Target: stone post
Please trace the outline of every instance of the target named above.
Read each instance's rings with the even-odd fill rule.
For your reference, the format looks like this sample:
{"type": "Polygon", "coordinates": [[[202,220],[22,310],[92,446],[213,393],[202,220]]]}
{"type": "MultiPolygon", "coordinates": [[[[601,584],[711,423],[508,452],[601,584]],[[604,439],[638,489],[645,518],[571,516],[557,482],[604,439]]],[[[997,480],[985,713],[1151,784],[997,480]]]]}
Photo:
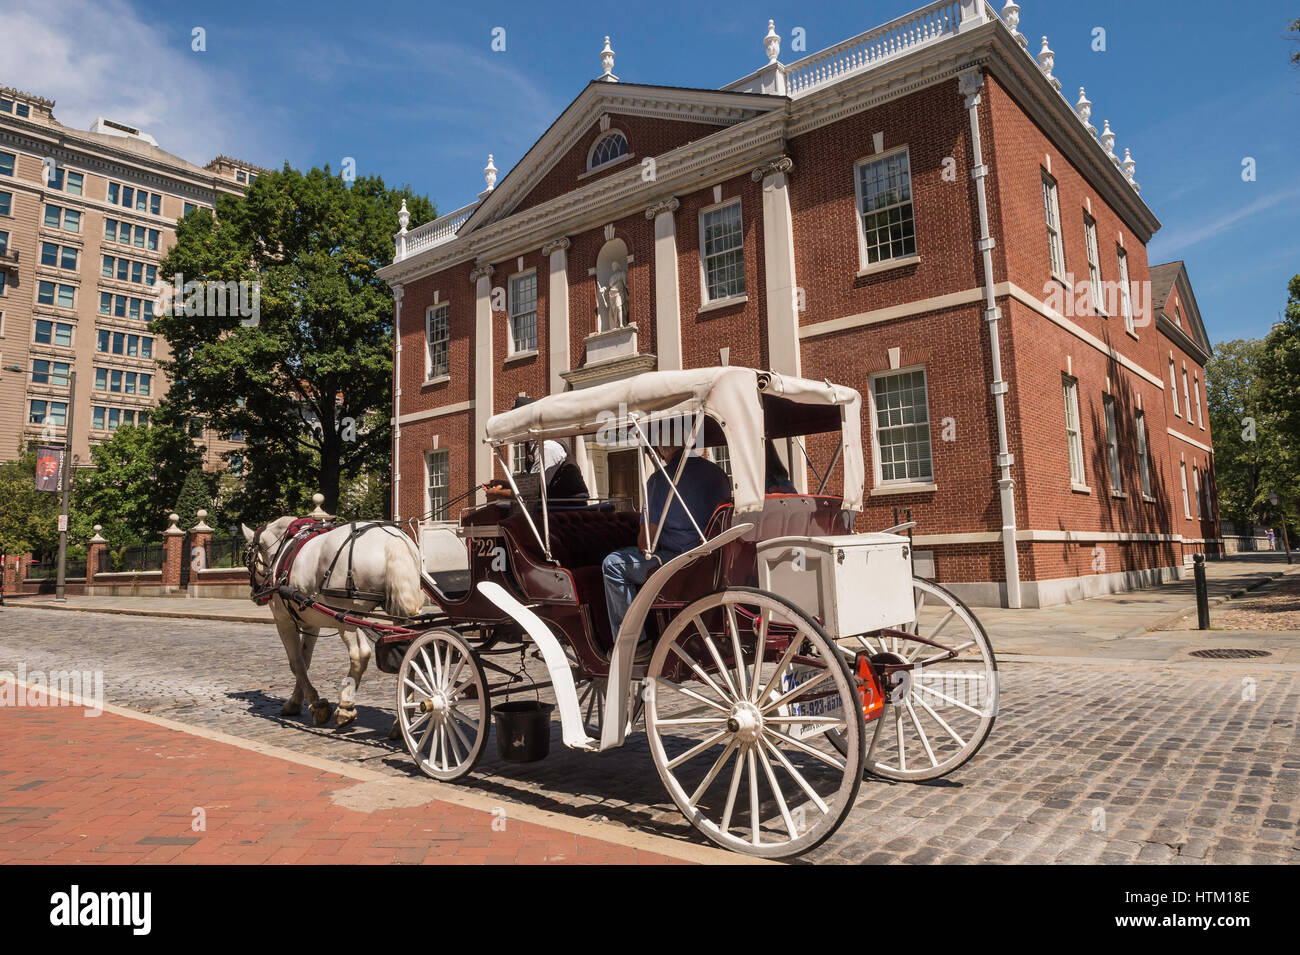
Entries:
{"type": "Polygon", "coordinates": [[[319,521],[329,521],[331,517],[323,508],[324,495],[318,492],[313,494],[312,498],[314,505],[314,509],[308,516],[319,521]]]}
{"type": "Polygon", "coordinates": [[[161,594],[173,594],[179,592],[184,540],[187,533],[176,526],[180,516],[172,512],[168,517],[170,525],[162,534],[163,542],[161,594]]]}
{"type": "Polygon", "coordinates": [[[5,593],[12,595],[18,593],[21,578],[19,573],[21,556],[17,555],[6,555],[4,559],[3,574],[3,588],[5,593]]]}
{"type": "Polygon", "coordinates": [[[93,584],[95,575],[99,570],[101,555],[107,551],[107,542],[101,535],[102,525],[96,524],[94,528],[94,536],[88,540],[86,563],[86,584],[88,588],[93,584]]]}
{"type": "Polygon", "coordinates": [[[213,528],[206,524],[207,510],[200,509],[196,513],[199,522],[190,530],[189,543],[189,549],[186,558],[189,562],[191,574],[190,581],[192,585],[197,582],[197,576],[198,572],[207,568],[211,540],[213,535],[213,528]]]}

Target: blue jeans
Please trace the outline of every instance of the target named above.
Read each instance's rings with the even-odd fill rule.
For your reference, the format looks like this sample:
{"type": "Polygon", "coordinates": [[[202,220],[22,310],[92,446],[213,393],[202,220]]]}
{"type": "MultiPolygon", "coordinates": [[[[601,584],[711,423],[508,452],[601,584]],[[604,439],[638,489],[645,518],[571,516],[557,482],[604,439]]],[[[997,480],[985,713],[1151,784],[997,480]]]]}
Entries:
{"type": "MultiPolygon", "coordinates": [[[[646,559],[639,547],[629,546],[614,551],[607,556],[602,563],[606,600],[612,638],[616,640],[622,623],[636,594],[646,581],[663,563],[659,555],[646,559]]],[[[637,641],[645,640],[645,634],[643,629],[637,641]]]]}

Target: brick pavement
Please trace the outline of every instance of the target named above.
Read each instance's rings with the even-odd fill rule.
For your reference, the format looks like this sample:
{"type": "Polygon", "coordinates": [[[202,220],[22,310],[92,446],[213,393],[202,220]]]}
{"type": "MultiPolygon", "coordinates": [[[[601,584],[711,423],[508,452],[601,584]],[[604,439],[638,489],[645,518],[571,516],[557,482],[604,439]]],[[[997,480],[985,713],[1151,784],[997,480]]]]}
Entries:
{"type": "MultiPolygon", "coordinates": [[[[945,780],[924,786],[865,780],[857,806],[837,835],[807,858],[812,861],[883,862],[1013,861],[1018,862],[1145,861],[1163,857],[1174,862],[1300,862],[1295,833],[1300,817],[1300,744],[1295,721],[1300,708],[1300,666],[1272,661],[1194,662],[1184,655],[1176,662],[1093,658],[1064,663],[1041,659],[1002,666],[1000,718],[980,756],[945,780]],[[1256,699],[1241,699],[1249,684],[1256,699]]],[[[385,739],[392,720],[393,676],[370,673],[359,688],[359,723],[341,732],[277,714],[292,685],[279,641],[267,626],[5,609],[0,612],[0,669],[102,668],[109,702],[325,760],[345,772],[362,769],[406,786],[447,792],[416,774],[404,749],[385,739]]],[[[666,798],[642,734],[634,734],[624,748],[598,756],[565,750],[555,725],[551,756],[539,763],[512,766],[497,759],[492,745],[471,779],[455,790],[507,805],[557,812],[575,821],[606,820],[632,834],[650,833],[697,844],[701,842],[666,798]]],[[[312,676],[332,700],[347,665],[339,639],[325,636],[318,645],[312,676]]]]}
{"type": "Polygon", "coordinates": [[[532,864],[537,863],[663,864],[680,860],[634,847],[511,818],[508,809],[497,814],[437,800],[395,808],[382,807],[382,799],[348,796],[367,786],[347,777],[108,712],[89,719],[77,706],[11,707],[0,721],[0,864],[37,862],[86,864],[177,863],[253,864],[342,863],[532,864]]]}

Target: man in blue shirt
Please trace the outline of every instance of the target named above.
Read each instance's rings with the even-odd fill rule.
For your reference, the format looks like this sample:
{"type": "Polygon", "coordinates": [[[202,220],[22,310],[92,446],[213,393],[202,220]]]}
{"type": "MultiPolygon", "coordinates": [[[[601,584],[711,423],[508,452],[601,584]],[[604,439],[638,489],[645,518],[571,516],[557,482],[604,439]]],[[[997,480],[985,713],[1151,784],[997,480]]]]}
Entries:
{"type": "MultiPolygon", "coordinates": [[[[637,592],[651,574],[664,563],[700,544],[701,539],[695,525],[703,532],[714,510],[731,497],[731,483],[722,468],[693,451],[685,451],[681,448],[661,448],[661,456],[672,455],[665,466],[669,475],[676,475],[683,452],[689,455],[666,514],[664,508],[670,497],[669,483],[657,469],[647,480],[647,513],[640,529],[637,546],[621,548],[608,555],[602,565],[611,633],[615,638],[637,592]],[[657,531],[659,535],[655,554],[648,558],[645,554],[657,531]]],[[[651,648],[643,630],[638,645],[637,659],[644,658],[651,648]]]]}

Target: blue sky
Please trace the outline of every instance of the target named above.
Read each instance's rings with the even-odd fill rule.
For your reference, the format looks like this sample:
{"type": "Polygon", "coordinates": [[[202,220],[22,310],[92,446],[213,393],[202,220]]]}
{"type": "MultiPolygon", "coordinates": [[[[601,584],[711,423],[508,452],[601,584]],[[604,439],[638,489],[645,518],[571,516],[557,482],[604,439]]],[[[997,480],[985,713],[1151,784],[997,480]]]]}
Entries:
{"type": "MultiPolygon", "coordinates": [[[[355,158],[358,171],[428,193],[445,213],[471,200],[483,187],[482,168],[490,151],[503,176],[591,77],[597,76],[603,35],[611,34],[617,74],[627,81],[717,88],[760,66],[767,17],[785,38],[781,59],[791,62],[790,29],[802,26],[812,52],[914,9],[916,1],[768,5],[685,2],[594,4],[375,2],[180,2],[156,0],[0,0],[0,82],[57,98],[60,121],[83,127],[100,114],[142,125],[167,149],[201,164],[222,151],[264,165],[340,165],[344,157],[355,158]],[[191,50],[193,28],[206,30],[206,52],[191,50]],[[505,52],[490,48],[496,27],[505,28],[505,52]],[[138,83],[152,72],[163,80],[132,89],[138,83]]],[[[1109,118],[1119,151],[1132,149],[1143,196],[1164,225],[1150,245],[1151,262],[1185,259],[1212,341],[1265,334],[1285,303],[1286,282],[1300,267],[1300,71],[1290,66],[1286,25],[1300,8],[1275,0],[1244,3],[1057,2],[1022,0],[1021,26],[1035,52],[1047,33],[1069,101],[1086,85],[1096,125],[1109,118]],[[1256,181],[1242,181],[1243,158],[1255,159],[1256,181]],[[1095,27],[1105,29],[1105,52],[1092,50],[1095,27]]]]}

